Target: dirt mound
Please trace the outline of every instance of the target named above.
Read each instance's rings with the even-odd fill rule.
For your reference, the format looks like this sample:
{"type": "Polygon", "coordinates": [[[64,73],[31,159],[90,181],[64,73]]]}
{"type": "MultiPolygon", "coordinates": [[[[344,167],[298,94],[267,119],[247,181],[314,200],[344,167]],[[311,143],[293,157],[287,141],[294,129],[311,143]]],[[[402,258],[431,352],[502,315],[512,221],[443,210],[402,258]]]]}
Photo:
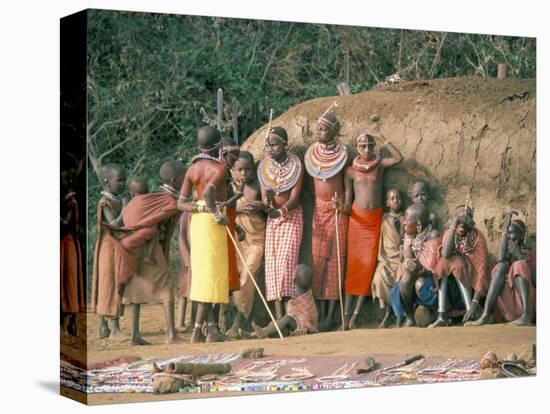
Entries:
{"type": "MultiPolygon", "coordinates": [[[[500,233],[502,211],[506,208],[517,210],[528,226],[532,235],[535,231],[536,185],[536,85],[534,80],[501,80],[481,78],[454,78],[438,80],[405,82],[400,84],[384,86],[356,95],[315,99],[295,106],[274,120],[272,125],[285,127],[288,132],[291,148],[300,154],[313,142],[317,118],[335,100],[339,105],[334,111],[341,123],[341,139],[352,150],[357,129],[365,126],[377,128],[400,149],[404,156],[404,162],[386,173],[385,186],[396,186],[406,193],[410,184],[419,177],[432,183],[434,198],[431,208],[437,213],[440,224],[446,222],[450,210],[465,202],[468,189],[475,209],[474,215],[477,224],[487,237],[490,249],[495,252],[500,233]]],[[[262,159],[266,125],[250,136],[242,147],[262,159]]],[[[304,190],[304,203],[306,207],[306,223],[311,215],[311,187],[304,190]]],[[[304,243],[303,257],[307,260],[310,225],[306,224],[304,243]]]]}

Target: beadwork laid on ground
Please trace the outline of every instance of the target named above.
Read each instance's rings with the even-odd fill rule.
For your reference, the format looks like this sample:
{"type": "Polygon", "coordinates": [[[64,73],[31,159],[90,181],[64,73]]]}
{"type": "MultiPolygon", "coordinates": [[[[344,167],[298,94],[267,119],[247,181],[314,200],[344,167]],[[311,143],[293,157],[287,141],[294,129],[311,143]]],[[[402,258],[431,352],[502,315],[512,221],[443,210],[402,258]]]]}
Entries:
{"type": "MultiPolygon", "coordinates": [[[[67,362],[62,362],[61,369],[62,385],[87,393],[153,393],[153,378],[157,376],[172,377],[180,380],[185,384],[177,391],[189,393],[232,392],[271,392],[372,387],[384,385],[402,384],[435,383],[457,381],[467,381],[480,379],[481,370],[478,360],[468,360],[457,358],[421,357],[406,365],[396,356],[383,355],[375,356],[377,369],[361,374],[361,366],[365,364],[365,357],[324,357],[282,358],[268,357],[257,359],[241,359],[238,354],[215,354],[198,356],[181,356],[169,359],[157,360],[153,358],[140,360],[125,364],[86,372],[67,362]],[[231,363],[233,369],[227,374],[194,378],[189,376],[175,373],[151,373],[151,367],[154,361],[159,368],[171,363],[186,362],[200,364],[231,363]]],[[[536,373],[531,369],[530,375],[536,373]]]]}

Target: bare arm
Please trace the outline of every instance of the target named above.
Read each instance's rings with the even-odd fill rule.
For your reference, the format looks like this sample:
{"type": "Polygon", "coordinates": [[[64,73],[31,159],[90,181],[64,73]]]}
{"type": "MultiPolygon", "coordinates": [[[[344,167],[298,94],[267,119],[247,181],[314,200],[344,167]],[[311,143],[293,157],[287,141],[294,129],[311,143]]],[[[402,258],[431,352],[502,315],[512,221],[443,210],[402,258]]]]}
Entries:
{"type": "Polygon", "coordinates": [[[441,254],[443,258],[448,258],[452,256],[454,251],[454,242],[456,229],[458,218],[457,216],[454,216],[451,222],[450,226],[448,230],[444,232],[443,237],[441,254]]]}
{"type": "Polygon", "coordinates": [[[301,192],[303,187],[304,173],[304,172],[303,168],[296,184],[292,189],[288,200],[284,205],[287,209],[289,211],[297,207],[299,203],[300,199],[301,192]]]}
{"type": "Polygon", "coordinates": [[[509,226],[510,226],[511,220],[513,213],[507,213],[504,217],[504,221],[503,225],[501,241],[498,251],[497,256],[497,262],[502,262],[506,261],[507,257],[508,247],[508,238],[507,234],[509,226]]]}
{"type": "Polygon", "coordinates": [[[390,153],[391,155],[390,157],[382,159],[381,163],[382,163],[383,167],[388,168],[393,166],[397,164],[402,161],[403,158],[401,153],[400,152],[392,143],[388,141],[385,137],[381,136],[382,139],[384,139],[384,144],[390,153]]]}
{"type": "Polygon", "coordinates": [[[124,225],[122,217],[122,212],[118,215],[110,208],[108,204],[105,204],[102,209],[102,221],[110,227],[115,229],[123,226],[124,225]]]}
{"type": "Polygon", "coordinates": [[[189,172],[192,170],[190,169],[184,177],[184,181],[180,190],[180,195],[177,201],[177,207],[179,211],[186,212],[192,212],[192,193],[193,185],[191,181],[189,172]]]}
{"type": "Polygon", "coordinates": [[[354,196],[353,183],[353,178],[348,169],[347,168],[344,177],[344,212],[350,213],[353,200],[354,196]]]}

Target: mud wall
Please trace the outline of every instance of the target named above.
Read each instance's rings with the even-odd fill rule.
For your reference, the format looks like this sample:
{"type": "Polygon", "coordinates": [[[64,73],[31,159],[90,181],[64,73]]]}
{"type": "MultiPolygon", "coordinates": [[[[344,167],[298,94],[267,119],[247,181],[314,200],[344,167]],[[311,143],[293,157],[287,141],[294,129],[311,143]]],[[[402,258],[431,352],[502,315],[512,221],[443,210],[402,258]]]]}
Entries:
{"type": "MultiPolygon", "coordinates": [[[[446,223],[450,211],[466,201],[466,194],[470,191],[476,225],[486,234],[490,250],[495,251],[500,235],[503,210],[512,208],[520,213],[520,218],[526,221],[532,239],[535,235],[536,205],[536,85],[534,80],[503,80],[476,78],[454,78],[445,80],[416,81],[380,87],[357,95],[316,99],[299,104],[273,120],[273,125],[287,128],[291,150],[301,154],[314,139],[317,117],[335,100],[338,105],[334,111],[341,123],[341,139],[352,151],[357,129],[365,126],[378,129],[399,148],[405,158],[401,164],[387,171],[385,178],[385,187],[396,186],[406,194],[411,182],[420,178],[431,182],[433,197],[431,208],[437,215],[440,223],[446,223]]],[[[302,260],[308,262],[311,210],[311,182],[304,190],[306,222],[302,260]]],[[[262,159],[266,125],[247,139],[242,147],[262,159]]]]}

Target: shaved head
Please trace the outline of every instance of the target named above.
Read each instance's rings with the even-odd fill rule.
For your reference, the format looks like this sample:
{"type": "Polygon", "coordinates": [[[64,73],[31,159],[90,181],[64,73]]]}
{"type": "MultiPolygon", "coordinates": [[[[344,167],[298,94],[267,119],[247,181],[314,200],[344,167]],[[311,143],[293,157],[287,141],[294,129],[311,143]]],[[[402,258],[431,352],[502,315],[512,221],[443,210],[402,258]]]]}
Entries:
{"type": "Polygon", "coordinates": [[[414,217],[416,222],[416,220],[420,221],[423,227],[426,227],[429,223],[429,212],[427,208],[424,204],[412,204],[407,208],[406,212],[410,217],[414,217]]]}
{"type": "Polygon", "coordinates": [[[139,177],[135,177],[130,181],[129,185],[130,191],[138,195],[145,194],[147,194],[149,191],[147,183],[143,178],[139,177]]]}
{"type": "Polygon", "coordinates": [[[207,126],[199,129],[197,133],[197,141],[199,148],[204,150],[213,149],[214,146],[220,142],[221,136],[220,132],[216,129],[209,126],[207,126]]]}
{"type": "Polygon", "coordinates": [[[100,176],[101,180],[105,183],[106,182],[115,176],[115,175],[124,176],[124,169],[118,164],[114,163],[110,163],[103,166],[100,171],[100,176]]]}
{"type": "Polygon", "coordinates": [[[182,179],[185,174],[185,167],[181,162],[177,161],[168,161],[163,163],[161,167],[159,172],[160,178],[163,183],[173,184],[175,178],[177,182],[178,180],[182,179]]]}

